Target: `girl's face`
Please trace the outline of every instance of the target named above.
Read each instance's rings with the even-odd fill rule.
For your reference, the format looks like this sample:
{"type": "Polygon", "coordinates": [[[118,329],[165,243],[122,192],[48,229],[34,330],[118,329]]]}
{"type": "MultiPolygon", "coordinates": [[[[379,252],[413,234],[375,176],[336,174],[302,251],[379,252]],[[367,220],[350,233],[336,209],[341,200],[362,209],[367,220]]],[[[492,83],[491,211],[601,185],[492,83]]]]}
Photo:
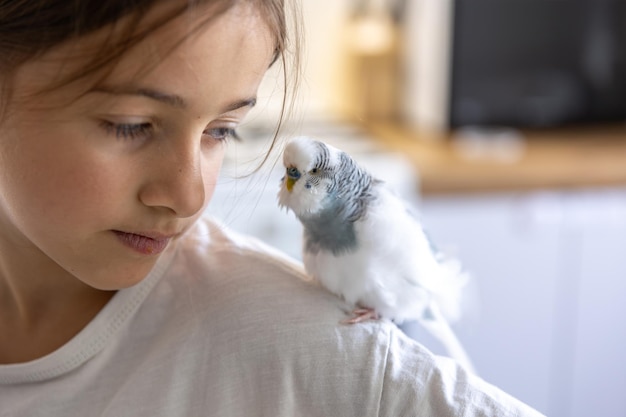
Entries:
{"type": "Polygon", "coordinates": [[[191,226],[200,215],[213,192],[229,132],[237,126],[254,103],[257,88],[271,60],[274,44],[270,31],[261,16],[244,1],[235,6],[171,51],[172,42],[178,41],[197,19],[207,18],[198,9],[193,16],[185,15],[155,32],[126,54],[100,87],[85,94],[80,81],[38,95],[30,96],[78,65],[80,56],[105,35],[100,34],[61,46],[23,65],[13,83],[14,95],[0,129],[0,265],[39,265],[42,270],[68,273],[94,288],[112,290],[135,284],[149,272],[161,252],[191,226]],[[159,64],[145,71],[154,61],[159,64]]]}

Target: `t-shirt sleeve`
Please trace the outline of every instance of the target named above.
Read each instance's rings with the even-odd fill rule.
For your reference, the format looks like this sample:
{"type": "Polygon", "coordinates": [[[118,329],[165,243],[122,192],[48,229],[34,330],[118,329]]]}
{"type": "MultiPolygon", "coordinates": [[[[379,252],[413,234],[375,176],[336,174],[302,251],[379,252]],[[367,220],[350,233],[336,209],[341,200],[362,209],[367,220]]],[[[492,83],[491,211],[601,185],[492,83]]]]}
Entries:
{"type": "Polygon", "coordinates": [[[540,413],[478,377],[467,372],[450,359],[434,355],[420,345],[409,339],[399,332],[390,331],[389,340],[383,375],[382,392],[380,396],[379,416],[390,417],[394,416],[465,417],[493,416],[504,417],[542,417],[540,413]]]}

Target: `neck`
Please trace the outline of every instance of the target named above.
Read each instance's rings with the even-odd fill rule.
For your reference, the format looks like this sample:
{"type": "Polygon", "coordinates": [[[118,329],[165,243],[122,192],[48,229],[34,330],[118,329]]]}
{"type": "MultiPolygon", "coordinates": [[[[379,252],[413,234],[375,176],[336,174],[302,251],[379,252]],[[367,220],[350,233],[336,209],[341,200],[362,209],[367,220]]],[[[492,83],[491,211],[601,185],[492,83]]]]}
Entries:
{"type": "Polygon", "coordinates": [[[115,292],[97,290],[83,283],[64,270],[36,248],[12,245],[0,239],[0,334],[12,335],[0,341],[0,363],[15,363],[35,359],[53,351],[67,342],[88,324],[110,299],[115,292]]]}

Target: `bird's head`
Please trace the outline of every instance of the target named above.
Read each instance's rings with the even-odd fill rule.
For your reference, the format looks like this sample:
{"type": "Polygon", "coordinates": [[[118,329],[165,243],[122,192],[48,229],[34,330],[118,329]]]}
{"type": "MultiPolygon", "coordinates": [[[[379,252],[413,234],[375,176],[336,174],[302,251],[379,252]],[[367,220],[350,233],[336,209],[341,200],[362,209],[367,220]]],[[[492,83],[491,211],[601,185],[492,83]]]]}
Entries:
{"type": "Polygon", "coordinates": [[[279,205],[292,210],[298,217],[316,213],[324,207],[324,200],[328,194],[328,189],[334,179],[334,173],[340,163],[339,150],[322,142],[306,137],[298,137],[290,141],[286,146],[283,153],[283,163],[285,167],[285,174],[281,181],[280,191],[278,195],[279,205]]]}

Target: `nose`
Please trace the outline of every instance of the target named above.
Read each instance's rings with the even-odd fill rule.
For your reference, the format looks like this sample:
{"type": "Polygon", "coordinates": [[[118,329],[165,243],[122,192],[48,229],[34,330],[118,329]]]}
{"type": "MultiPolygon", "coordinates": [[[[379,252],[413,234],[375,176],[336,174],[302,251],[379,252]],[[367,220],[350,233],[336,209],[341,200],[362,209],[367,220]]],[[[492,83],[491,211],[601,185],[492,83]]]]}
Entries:
{"type": "Polygon", "coordinates": [[[145,206],[168,209],[178,217],[184,218],[193,216],[204,207],[206,196],[202,167],[202,150],[186,144],[182,145],[164,147],[156,151],[153,159],[150,164],[149,176],[139,193],[139,199],[145,206]]]}

